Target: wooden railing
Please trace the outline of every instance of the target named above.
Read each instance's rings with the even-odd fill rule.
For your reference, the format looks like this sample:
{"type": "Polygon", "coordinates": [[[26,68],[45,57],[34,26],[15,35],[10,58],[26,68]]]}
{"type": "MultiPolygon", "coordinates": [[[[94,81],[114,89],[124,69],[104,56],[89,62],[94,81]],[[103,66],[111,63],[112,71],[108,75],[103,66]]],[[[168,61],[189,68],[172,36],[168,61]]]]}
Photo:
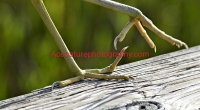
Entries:
{"type": "Polygon", "coordinates": [[[119,66],[117,68],[112,74],[124,74],[138,78],[136,80],[126,81],[113,80],[109,81],[88,79],[62,88],[56,88],[52,91],[50,86],[41,89],[35,90],[33,92],[20,96],[6,100],[0,101],[0,109],[20,109],[27,110],[38,109],[45,110],[49,109],[68,110],[105,110],[109,109],[132,110],[194,110],[200,110],[200,46],[190,48],[148,59],[119,66]]]}

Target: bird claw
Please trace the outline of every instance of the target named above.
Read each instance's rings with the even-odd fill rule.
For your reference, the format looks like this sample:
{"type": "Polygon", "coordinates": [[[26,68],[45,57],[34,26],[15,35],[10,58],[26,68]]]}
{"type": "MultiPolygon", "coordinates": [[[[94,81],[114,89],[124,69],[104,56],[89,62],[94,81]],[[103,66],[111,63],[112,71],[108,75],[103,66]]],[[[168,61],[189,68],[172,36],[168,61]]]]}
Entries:
{"type": "Polygon", "coordinates": [[[60,81],[57,81],[53,83],[51,87],[52,87],[52,92],[54,88],[55,87],[59,87],[60,83],[60,81]]]}
{"type": "Polygon", "coordinates": [[[187,44],[179,40],[175,39],[172,43],[172,45],[175,45],[179,48],[183,46],[187,49],[188,49],[188,48],[187,44]]]}
{"type": "Polygon", "coordinates": [[[120,39],[119,36],[117,36],[114,41],[114,47],[117,51],[117,43],[119,40],[120,39]]]}
{"type": "Polygon", "coordinates": [[[122,30],[119,35],[115,38],[114,42],[114,46],[117,51],[117,42],[119,42],[123,41],[123,40],[125,37],[130,28],[135,24],[135,21],[131,18],[129,21],[122,30]]]}
{"type": "Polygon", "coordinates": [[[124,51],[130,46],[127,46],[123,48],[120,53],[124,53],[124,51]]]}
{"type": "Polygon", "coordinates": [[[187,44],[183,42],[184,47],[187,49],[189,48],[187,44]]]}

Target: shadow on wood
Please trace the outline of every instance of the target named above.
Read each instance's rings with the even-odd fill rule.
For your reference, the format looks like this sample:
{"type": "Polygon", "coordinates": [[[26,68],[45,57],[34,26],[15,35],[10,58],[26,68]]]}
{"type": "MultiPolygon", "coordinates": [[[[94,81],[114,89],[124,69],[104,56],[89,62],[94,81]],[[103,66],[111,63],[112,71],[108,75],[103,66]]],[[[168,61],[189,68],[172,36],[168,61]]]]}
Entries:
{"type": "Polygon", "coordinates": [[[179,51],[159,56],[145,60],[123,65],[117,67],[117,69],[112,74],[123,74],[138,78],[134,81],[123,81],[113,80],[109,81],[88,79],[68,86],[63,88],[55,88],[52,93],[51,86],[36,90],[31,93],[5,100],[0,102],[0,109],[21,109],[25,110],[34,109],[42,109],[49,110],[47,109],[70,110],[105,110],[109,109],[122,110],[185,110],[200,110],[200,46],[196,46],[191,48],[187,50],[186,49],[179,51]]]}

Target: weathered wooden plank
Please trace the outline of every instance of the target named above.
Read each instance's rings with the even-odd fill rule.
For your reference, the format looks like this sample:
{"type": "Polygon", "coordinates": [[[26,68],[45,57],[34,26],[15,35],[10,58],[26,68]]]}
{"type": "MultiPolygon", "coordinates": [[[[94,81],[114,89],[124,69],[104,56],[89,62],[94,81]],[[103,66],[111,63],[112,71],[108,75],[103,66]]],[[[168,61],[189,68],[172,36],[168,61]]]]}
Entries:
{"type": "Polygon", "coordinates": [[[80,110],[102,110],[106,109],[127,110],[154,110],[158,109],[163,110],[200,110],[200,46],[196,46],[191,48],[187,50],[182,50],[148,59],[132,63],[119,66],[117,68],[112,74],[124,74],[138,78],[137,80],[125,81],[120,81],[114,80],[108,81],[87,79],[83,81],[73,84],[63,88],[55,88],[52,93],[51,86],[36,90],[31,93],[5,100],[0,102],[0,109],[21,109],[25,110],[34,109],[42,109],[49,110],[53,109],[62,110],[73,110],[71,109],[80,110]]]}

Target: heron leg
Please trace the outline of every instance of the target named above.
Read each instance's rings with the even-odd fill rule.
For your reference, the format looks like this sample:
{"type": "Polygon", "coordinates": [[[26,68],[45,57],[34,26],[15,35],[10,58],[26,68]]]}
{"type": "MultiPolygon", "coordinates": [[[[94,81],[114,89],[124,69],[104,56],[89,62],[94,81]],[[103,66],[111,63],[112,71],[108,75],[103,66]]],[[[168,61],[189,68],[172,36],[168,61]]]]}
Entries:
{"type": "Polygon", "coordinates": [[[155,45],[148,35],[145,30],[142,26],[140,22],[137,18],[130,18],[129,22],[127,23],[120,33],[115,39],[114,42],[114,46],[117,51],[117,44],[118,40],[119,42],[123,41],[123,40],[125,37],[130,28],[135,24],[135,25],[139,31],[140,33],[145,39],[151,48],[154,48],[155,53],[156,51],[156,46],[155,45]]]}
{"type": "MultiPolygon", "coordinates": [[[[77,75],[76,77],[72,78],[62,81],[57,82],[56,84],[60,86],[58,87],[63,87],[76,82],[83,80],[85,78],[103,79],[107,80],[110,79],[108,80],[113,79],[117,79],[130,80],[129,76],[123,75],[108,75],[103,73],[109,73],[113,72],[116,67],[118,63],[121,59],[123,57],[124,51],[129,47],[124,47],[116,58],[113,62],[113,63],[106,67],[101,69],[90,69],[82,70],[83,74],[84,75],[77,75]]],[[[131,79],[135,79],[133,78],[131,77],[131,79]]],[[[54,82],[53,87],[55,84],[54,82]]]]}
{"type": "MultiPolygon", "coordinates": [[[[54,85],[58,85],[59,87],[63,87],[68,85],[82,80],[85,78],[105,79],[120,79],[129,80],[129,77],[124,75],[112,75],[98,74],[100,73],[104,73],[113,72],[113,71],[122,57],[122,56],[123,55],[119,55],[114,61],[112,64],[102,69],[94,69],[84,70],[80,69],[73,58],[74,57],[70,57],[66,56],[64,57],[66,62],[69,67],[71,74],[76,74],[76,77],[67,79],[68,80],[54,82],[52,86],[54,87],[54,85]]],[[[43,0],[31,0],[34,6],[38,12],[42,19],[46,25],[50,32],[57,44],[61,52],[66,52],[70,53],[62,38],[54,24],[43,2],[43,0]]],[[[121,54],[123,54],[127,47],[124,47],[120,53],[121,54]]]]}

